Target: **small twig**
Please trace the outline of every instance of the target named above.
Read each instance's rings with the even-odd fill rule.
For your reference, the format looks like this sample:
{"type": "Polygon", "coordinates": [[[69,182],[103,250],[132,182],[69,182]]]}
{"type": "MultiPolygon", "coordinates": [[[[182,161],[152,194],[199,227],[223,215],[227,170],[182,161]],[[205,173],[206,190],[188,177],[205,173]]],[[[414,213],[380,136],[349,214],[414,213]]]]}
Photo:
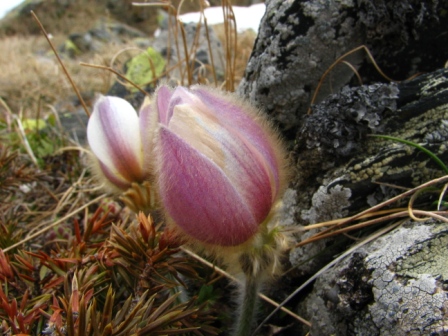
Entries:
{"type": "MultiPolygon", "coordinates": [[[[121,74],[117,71],[110,67],[106,66],[90,64],[81,62],[80,65],[83,66],[95,68],[100,69],[107,70],[113,73],[136,88],[145,95],[148,95],[148,93],[142,88],[141,87],[125,77],[125,76],[121,74]]],[[[149,83],[151,83],[157,81],[158,78],[155,78],[154,80],[149,83]]]]}
{"type": "Polygon", "coordinates": [[[46,31],[42,24],[36,15],[32,10],[31,13],[33,17],[38,24],[41,30],[50,46],[52,50],[63,70],[71,85],[77,96],[87,115],[88,116],[90,116],[90,113],[78,89],[76,85],[72,79],[60,57],[59,56],[46,31]]]}

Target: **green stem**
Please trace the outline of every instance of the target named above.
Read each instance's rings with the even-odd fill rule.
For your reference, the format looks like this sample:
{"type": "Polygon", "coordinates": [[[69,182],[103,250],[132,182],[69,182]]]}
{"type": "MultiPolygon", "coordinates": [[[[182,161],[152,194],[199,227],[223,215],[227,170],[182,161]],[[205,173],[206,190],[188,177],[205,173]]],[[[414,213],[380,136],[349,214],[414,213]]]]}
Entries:
{"type": "Polygon", "coordinates": [[[241,310],[239,316],[238,315],[237,328],[234,336],[246,336],[250,335],[253,319],[255,312],[255,307],[258,297],[258,290],[260,286],[260,277],[255,276],[246,274],[246,280],[243,295],[243,299],[241,305],[241,310]]]}

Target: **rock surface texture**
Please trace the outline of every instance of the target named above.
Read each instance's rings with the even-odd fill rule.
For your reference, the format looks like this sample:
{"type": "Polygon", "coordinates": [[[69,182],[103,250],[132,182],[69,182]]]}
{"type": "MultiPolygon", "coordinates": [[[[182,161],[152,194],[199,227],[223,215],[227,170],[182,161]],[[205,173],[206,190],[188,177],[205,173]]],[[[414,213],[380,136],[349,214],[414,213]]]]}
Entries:
{"type": "MultiPolygon", "coordinates": [[[[352,88],[343,88],[340,93],[331,96],[313,108],[316,113],[305,119],[297,139],[295,151],[297,174],[294,182],[298,197],[294,206],[296,210],[296,223],[307,225],[353,215],[403,192],[399,187],[412,188],[444,174],[441,168],[425,154],[413,147],[393,141],[366,136],[378,132],[417,143],[432,151],[444,162],[448,161],[446,143],[448,139],[448,69],[442,69],[399,84],[383,84],[352,88]],[[340,119],[332,112],[337,107],[340,119]]],[[[403,235],[389,234],[382,240],[373,243],[360,252],[356,252],[346,259],[343,265],[350,265],[353,288],[347,293],[347,288],[335,285],[341,282],[340,273],[334,270],[321,276],[324,285],[316,284],[311,296],[298,305],[298,311],[312,320],[311,335],[326,335],[334,333],[341,335],[414,335],[426,334],[441,335],[446,331],[448,292],[446,272],[434,273],[431,265],[446,261],[446,256],[437,249],[427,248],[411,237],[426,237],[427,246],[438,246],[440,239],[446,239],[447,223],[435,225],[443,231],[435,236],[423,234],[427,228],[422,224],[412,223],[405,228],[410,237],[405,248],[401,248],[403,235]],[[414,276],[399,277],[396,272],[401,269],[396,261],[404,262],[417,253],[424,253],[427,259],[416,262],[414,276]],[[387,251],[393,251],[394,259],[378,259],[379,252],[373,252],[386,242],[390,245],[383,248],[387,251]],[[379,285],[378,274],[384,274],[385,269],[391,272],[389,281],[384,280],[383,293],[374,287],[379,285]],[[407,308],[413,312],[417,306],[422,314],[414,318],[404,314],[407,308]],[[417,286],[431,285],[424,299],[417,286]],[[390,306],[393,297],[402,296],[398,305],[390,306]],[[393,278],[402,286],[388,287],[393,278]],[[429,311],[434,311],[435,315],[424,320],[429,311]],[[312,312],[320,306],[320,314],[312,312]],[[352,307],[346,302],[353,302],[352,307]]],[[[290,263],[298,268],[297,275],[308,277],[322,267],[341,251],[341,246],[350,246],[350,240],[342,236],[332,239],[326,239],[291,250],[290,263]]],[[[425,194],[418,198],[424,207],[438,199],[439,194],[425,194]]],[[[313,230],[296,238],[301,242],[317,232],[313,230]]],[[[406,207],[409,199],[405,199],[392,207],[406,207]]]]}
{"type": "Polygon", "coordinates": [[[303,307],[312,324],[311,335],[443,335],[448,334],[448,300],[447,296],[448,282],[448,260],[446,256],[448,252],[448,224],[424,223],[409,222],[390,234],[360,249],[317,280],[311,293],[304,302],[303,307]]]}
{"type": "MultiPolygon", "coordinates": [[[[263,109],[274,118],[288,136],[292,137],[299,126],[301,119],[308,109],[319,79],[332,63],[349,51],[362,45],[367,46],[380,66],[391,78],[404,79],[418,72],[426,72],[442,67],[447,60],[448,46],[446,42],[448,1],[442,0],[419,1],[415,0],[395,1],[349,0],[335,1],[323,0],[301,1],[283,1],[273,0],[267,2],[267,9],[261,25],[251,58],[248,64],[245,77],[239,88],[239,93],[263,109]]],[[[332,73],[331,87],[328,80],[321,90],[318,99],[326,98],[331,88],[336,91],[352,77],[353,71],[345,65],[339,64],[332,73]]],[[[344,60],[359,68],[360,73],[364,76],[379,78],[363,51],[359,51],[344,60]]]]}
{"type": "MultiPolygon", "coordinates": [[[[245,76],[237,91],[271,116],[292,146],[295,174],[288,194],[289,218],[295,217],[295,225],[306,225],[350,216],[430,180],[446,173],[428,156],[412,146],[372,136],[382,134],[414,142],[433,152],[444,162],[448,162],[448,69],[443,69],[448,58],[448,1],[399,1],[343,0],[281,1],[267,1],[267,8],[245,76]],[[322,76],[338,58],[361,45],[366,46],[381,69],[390,77],[402,81],[392,82],[379,75],[363,48],[345,58],[346,64],[337,64],[322,83],[313,105],[311,101],[322,76]],[[356,68],[364,85],[353,74],[356,68]]],[[[320,277],[308,294],[296,298],[297,311],[311,321],[312,328],[303,328],[303,334],[318,335],[444,335],[448,333],[448,295],[446,267],[446,239],[448,231],[446,224],[429,221],[424,223],[410,222],[350,255],[338,265],[320,277]]],[[[307,279],[354,242],[348,237],[341,236],[312,243],[292,250],[289,258],[296,271],[291,277],[307,279]]],[[[436,202],[440,194],[425,194],[418,197],[418,205],[429,209],[431,202],[436,202]]],[[[314,234],[315,230],[297,236],[297,241],[302,241],[314,234]]],[[[410,199],[406,199],[392,207],[405,207],[410,199]]],[[[291,291],[301,285],[295,281],[291,291]]]]}

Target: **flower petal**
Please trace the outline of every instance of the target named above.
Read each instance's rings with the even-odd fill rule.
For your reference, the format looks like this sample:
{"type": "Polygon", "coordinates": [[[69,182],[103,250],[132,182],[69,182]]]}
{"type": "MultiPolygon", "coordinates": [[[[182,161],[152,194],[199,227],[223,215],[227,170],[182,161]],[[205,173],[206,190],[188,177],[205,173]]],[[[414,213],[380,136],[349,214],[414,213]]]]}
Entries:
{"type": "Polygon", "coordinates": [[[159,167],[159,185],[160,195],[167,211],[176,223],[188,234],[203,242],[225,246],[235,246],[246,241],[256,233],[259,224],[244,200],[220,168],[214,163],[189,145],[163,125],[160,130],[159,167]]]}
{"type": "MultiPolygon", "coordinates": [[[[159,110],[159,118],[162,124],[166,126],[168,125],[173,115],[175,107],[180,104],[193,104],[200,101],[186,88],[182,87],[177,87],[172,94],[169,99],[169,104],[167,110],[164,102],[163,104],[164,95],[157,96],[157,102],[159,110]],[[160,113],[165,109],[165,113],[160,113]],[[161,104],[163,107],[163,109],[160,108],[161,104]]],[[[167,95],[164,94],[166,99],[167,95]]]]}
{"type": "Polygon", "coordinates": [[[217,165],[223,172],[247,205],[255,219],[260,223],[265,219],[269,212],[273,202],[273,194],[276,190],[272,190],[271,180],[262,157],[260,157],[259,151],[252,146],[248,146],[248,142],[243,141],[241,137],[237,136],[227,128],[221,125],[214,114],[201,104],[185,104],[176,106],[168,128],[189,145],[217,165]]]}
{"type": "Polygon", "coordinates": [[[167,125],[170,117],[169,112],[169,106],[172,94],[171,90],[166,86],[163,85],[158,88],[155,95],[156,99],[156,106],[157,106],[159,122],[165,125],[167,125]]]}
{"type": "Polygon", "coordinates": [[[145,177],[150,175],[153,171],[153,167],[154,155],[153,157],[154,139],[159,125],[158,121],[158,117],[153,105],[150,100],[151,99],[146,98],[143,103],[139,112],[139,122],[142,147],[143,161],[143,174],[145,177]]]}
{"type": "Polygon", "coordinates": [[[262,119],[257,116],[255,112],[251,113],[249,106],[233,100],[229,96],[218,93],[203,86],[194,86],[191,90],[201,101],[208,109],[212,110],[219,120],[219,123],[233,132],[233,136],[241,139],[252,152],[258,154],[257,164],[264,165],[271,180],[272,190],[272,196],[274,200],[278,194],[280,186],[280,170],[282,168],[278,166],[278,157],[273,148],[279,147],[272,132],[260,126],[260,120],[257,123],[254,119],[262,119]]]}
{"type": "Polygon", "coordinates": [[[101,96],[94,106],[94,110],[89,120],[87,128],[87,136],[90,147],[96,156],[112,173],[117,174],[126,180],[132,182],[137,182],[142,180],[142,148],[139,127],[139,120],[136,112],[130,104],[121,98],[115,97],[107,97],[101,96]]]}
{"type": "Polygon", "coordinates": [[[100,161],[99,162],[99,167],[104,175],[108,181],[112,183],[115,187],[117,187],[122,190],[126,190],[131,187],[131,182],[126,180],[119,174],[110,170],[109,168],[100,161]]]}
{"type": "Polygon", "coordinates": [[[206,114],[201,112],[196,106],[189,104],[184,104],[175,106],[173,117],[171,119],[168,128],[179,137],[191,146],[211,160],[220,167],[223,168],[225,164],[220,139],[222,142],[223,133],[225,130],[206,114]]]}

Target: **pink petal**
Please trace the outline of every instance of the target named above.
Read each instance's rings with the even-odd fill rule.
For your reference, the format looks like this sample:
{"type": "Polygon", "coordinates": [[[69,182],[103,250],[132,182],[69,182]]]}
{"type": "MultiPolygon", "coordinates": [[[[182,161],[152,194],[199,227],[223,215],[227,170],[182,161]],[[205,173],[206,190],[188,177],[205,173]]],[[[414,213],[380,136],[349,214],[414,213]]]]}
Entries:
{"type": "Polygon", "coordinates": [[[160,195],[167,211],[172,218],[184,231],[202,242],[226,246],[233,246],[243,243],[253,236],[257,231],[259,224],[244,200],[220,168],[165,127],[162,126],[160,130],[159,187],[160,195]]]}
{"type": "Polygon", "coordinates": [[[191,91],[200,98],[201,102],[207,106],[207,108],[214,112],[215,116],[219,119],[219,123],[230,130],[235,138],[240,138],[245,144],[257,157],[258,164],[264,165],[267,173],[271,180],[273,200],[279,192],[280,182],[279,172],[280,168],[278,165],[277,157],[274,151],[275,146],[272,142],[272,135],[267,133],[258,123],[254,121],[255,115],[247,112],[247,108],[231,100],[228,96],[221,94],[215,92],[202,86],[194,86],[191,91]]]}
{"type": "Polygon", "coordinates": [[[174,112],[174,108],[179,105],[186,104],[190,104],[194,105],[198,100],[188,89],[183,87],[179,86],[174,91],[171,96],[167,112],[166,121],[166,123],[161,124],[168,125],[172,117],[174,112]]]}
{"type": "Polygon", "coordinates": [[[169,120],[171,116],[169,114],[169,106],[172,94],[171,90],[166,86],[160,86],[156,92],[155,96],[156,98],[156,102],[158,111],[158,115],[159,121],[162,124],[167,125],[169,120]]]}
{"type": "Polygon", "coordinates": [[[129,103],[122,99],[117,97],[107,97],[101,96],[94,106],[94,110],[89,120],[87,128],[87,136],[90,147],[98,159],[113,173],[128,181],[137,182],[142,179],[142,148],[139,127],[139,120],[135,110],[129,103]]]}
{"type": "Polygon", "coordinates": [[[228,180],[237,191],[258,223],[262,222],[268,214],[272,205],[272,193],[270,180],[262,161],[259,157],[259,152],[248,146],[231,132],[217,123],[213,114],[196,109],[196,105],[178,105],[174,110],[174,114],[169,124],[169,129],[190,146],[210,160],[223,171],[228,180]]]}
{"type": "Polygon", "coordinates": [[[108,180],[114,185],[120,189],[125,190],[127,190],[131,185],[131,183],[123,178],[120,174],[116,174],[118,173],[112,171],[105,165],[100,161],[99,160],[99,165],[102,172],[107,179],[108,180]]]}

